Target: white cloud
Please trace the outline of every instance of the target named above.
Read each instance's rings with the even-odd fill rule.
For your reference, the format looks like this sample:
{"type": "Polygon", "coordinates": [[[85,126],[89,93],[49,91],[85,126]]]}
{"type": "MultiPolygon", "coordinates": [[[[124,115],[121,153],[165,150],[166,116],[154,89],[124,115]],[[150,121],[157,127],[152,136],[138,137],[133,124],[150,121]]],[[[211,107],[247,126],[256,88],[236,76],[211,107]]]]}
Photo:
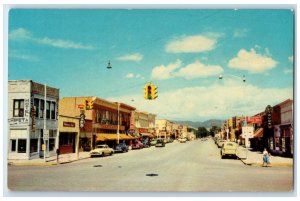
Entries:
{"type": "Polygon", "coordinates": [[[288,57],[289,62],[293,63],[293,58],[294,60],[293,56],[289,56],[291,57],[288,57]]]}
{"type": "Polygon", "coordinates": [[[9,34],[9,39],[12,40],[29,40],[36,43],[60,48],[75,49],[85,49],[90,50],[95,49],[94,47],[89,45],[85,45],[68,40],[56,39],[52,39],[47,37],[41,38],[37,38],[33,37],[31,33],[25,29],[23,28],[19,28],[15,30],[12,30],[9,34]]]}
{"type": "Polygon", "coordinates": [[[215,47],[217,42],[217,38],[220,37],[220,34],[215,33],[209,33],[208,36],[201,35],[187,36],[178,38],[171,41],[167,44],[165,48],[166,52],[171,53],[187,53],[204,52],[213,50],[215,47]]]}
{"type": "Polygon", "coordinates": [[[134,74],[132,73],[127,74],[125,77],[128,78],[134,78],[134,74]]]}
{"type": "Polygon", "coordinates": [[[72,41],[67,40],[55,39],[51,39],[47,37],[45,37],[41,39],[34,39],[34,41],[40,44],[56,47],[70,49],[84,49],[91,50],[95,48],[92,46],[87,45],[83,45],[79,43],[76,43],[72,41]]]}
{"type": "Polygon", "coordinates": [[[231,68],[249,71],[249,72],[254,73],[259,73],[264,72],[273,68],[277,65],[278,62],[272,59],[272,58],[265,55],[258,54],[254,49],[252,49],[248,52],[247,50],[243,49],[242,49],[238,52],[237,57],[236,57],[232,59],[228,62],[228,66],[231,68]]]}
{"type": "Polygon", "coordinates": [[[233,36],[236,37],[241,38],[242,37],[246,37],[248,32],[248,29],[244,28],[240,29],[238,29],[234,30],[233,36]]]}
{"type": "Polygon", "coordinates": [[[188,87],[161,93],[158,85],[158,98],[155,100],[144,100],[142,92],[141,94],[118,97],[113,97],[114,101],[121,101],[135,107],[139,110],[157,114],[157,118],[166,118],[170,120],[182,119],[189,120],[199,120],[201,121],[213,118],[223,119],[234,116],[246,115],[251,116],[263,111],[267,105],[274,105],[293,97],[293,88],[259,88],[256,86],[247,83],[243,85],[238,81],[228,79],[223,81],[220,83],[204,87],[188,87]],[[133,98],[134,102],[131,101],[133,98]]]}
{"type": "Polygon", "coordinates": [[[154,67],[152,71],[151,78],[151,79],[158,80],[163,80],[168,79],[174,77],[174,70],[175,70],[181,66],[181,60],[177,59],[175,63],[172,63],[166,66],[162,65],[154,67]]]}
{"type": "Polygon", "coordinates": [[[132,73],[129,73],[124,77],[130,79],[135,78],[140,79],[144,79],[144,77],[139,74],[136,74],[136,75],[132,73]]]}
{"type": "Polygon", "coordinates": [[[223,73],[223,69],[221,66],[215,65],[206,65],[200,62],[201,61],[197,61],[193,63],[188,65],[184,68],[181,68],[176,74],[177,77],[182,77],[186,79],[192,79],[201,77],[205,77],[222,74],[223,73]]]}
{"type": "Polygon", "coordinates": [[[31,33],[25,29],[23,28],[19,28],[17,29],[16,29],[10,32],[9,35],[9,39],[12,40],[26,40],[31,38],[31,33]]]}
{"type": "Polygon", "coordinates": [[[128,61],[134,61],[138,62],[142,60],[143,58],[143,56],[141,54],[137,53],[134,54],[126,55],[116,58],[119,60],[128,61]]]}
{"type": "Polygon", "coordinates": [[[23,60],[30,61],[35,61],[33,62],[39,61],[38,57],[34,56],[35,55],[25,54],[17,51],[11,50],[8,55],[11,59],[12,58],[23,60]]]}
{"type": "Polygon", "coordinates": [[[293,69],[289,68],[285,68],[283,72],[285,73],[283,74],[292,74],[293,73],[293,69]]]}

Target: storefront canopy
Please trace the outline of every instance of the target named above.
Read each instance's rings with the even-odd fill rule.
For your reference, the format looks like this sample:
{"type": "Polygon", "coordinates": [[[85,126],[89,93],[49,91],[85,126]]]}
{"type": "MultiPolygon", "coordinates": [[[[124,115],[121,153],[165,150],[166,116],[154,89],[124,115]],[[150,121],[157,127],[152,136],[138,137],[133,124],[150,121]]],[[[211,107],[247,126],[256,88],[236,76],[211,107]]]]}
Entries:
{"type": "MultiPolygon", "coordinates": [[[[109,134],[103,133],[99,133],[97,134],[96,135],[96,141],[103,141],[112,140],[116,140],[118,139],[118,135],[116,134],[109,134]]],[[[132,136],[124,134],[119,134],[119,140],[124,140],[135,139],[132,136]]]]}
{"type": "Polygon", "coordinates": [[[263,128],[259,128],[259,129],[255,131],[253,138],[259,138],[263,137],[263,128]]]}

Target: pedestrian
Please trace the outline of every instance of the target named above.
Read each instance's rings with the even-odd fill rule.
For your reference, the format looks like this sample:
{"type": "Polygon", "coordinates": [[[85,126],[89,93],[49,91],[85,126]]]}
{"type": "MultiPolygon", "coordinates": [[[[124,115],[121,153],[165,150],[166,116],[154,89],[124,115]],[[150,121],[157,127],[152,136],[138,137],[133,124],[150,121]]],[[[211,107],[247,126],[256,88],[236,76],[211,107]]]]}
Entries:
{"type": "Polygon", "coordinates": [[[270,162],[270,152],[269,154],[266,148],[264,148],[263,155],[263,163],[262,167],[271,167],[270,162]]]}

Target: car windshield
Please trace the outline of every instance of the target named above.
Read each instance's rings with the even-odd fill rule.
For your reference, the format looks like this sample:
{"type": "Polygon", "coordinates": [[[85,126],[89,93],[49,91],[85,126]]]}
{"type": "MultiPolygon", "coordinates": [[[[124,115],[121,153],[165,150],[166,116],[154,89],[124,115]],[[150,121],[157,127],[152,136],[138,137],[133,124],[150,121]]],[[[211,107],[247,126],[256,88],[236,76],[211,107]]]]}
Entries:
{"type": "Polygon", "coordinates": [[[107,146],[103,145],[97,145],[97,148],[105,148],[107,146]]]}

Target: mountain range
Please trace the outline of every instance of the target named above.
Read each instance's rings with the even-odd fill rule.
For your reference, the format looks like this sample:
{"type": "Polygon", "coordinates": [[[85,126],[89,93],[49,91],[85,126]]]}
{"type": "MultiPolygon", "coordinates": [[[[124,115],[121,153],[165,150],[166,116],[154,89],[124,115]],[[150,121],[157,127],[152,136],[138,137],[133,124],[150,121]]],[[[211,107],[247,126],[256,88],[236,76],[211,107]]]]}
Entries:
{"type": "Polygon", "coordinates": [[[195,128],[203,127],[207,128],[211,128],[213,126],[221,127],[224,122],[224,120],[212,119],[202,122],[196,121],[171,121],[179,124],[181,124],[188,125],[195,128]]]}

